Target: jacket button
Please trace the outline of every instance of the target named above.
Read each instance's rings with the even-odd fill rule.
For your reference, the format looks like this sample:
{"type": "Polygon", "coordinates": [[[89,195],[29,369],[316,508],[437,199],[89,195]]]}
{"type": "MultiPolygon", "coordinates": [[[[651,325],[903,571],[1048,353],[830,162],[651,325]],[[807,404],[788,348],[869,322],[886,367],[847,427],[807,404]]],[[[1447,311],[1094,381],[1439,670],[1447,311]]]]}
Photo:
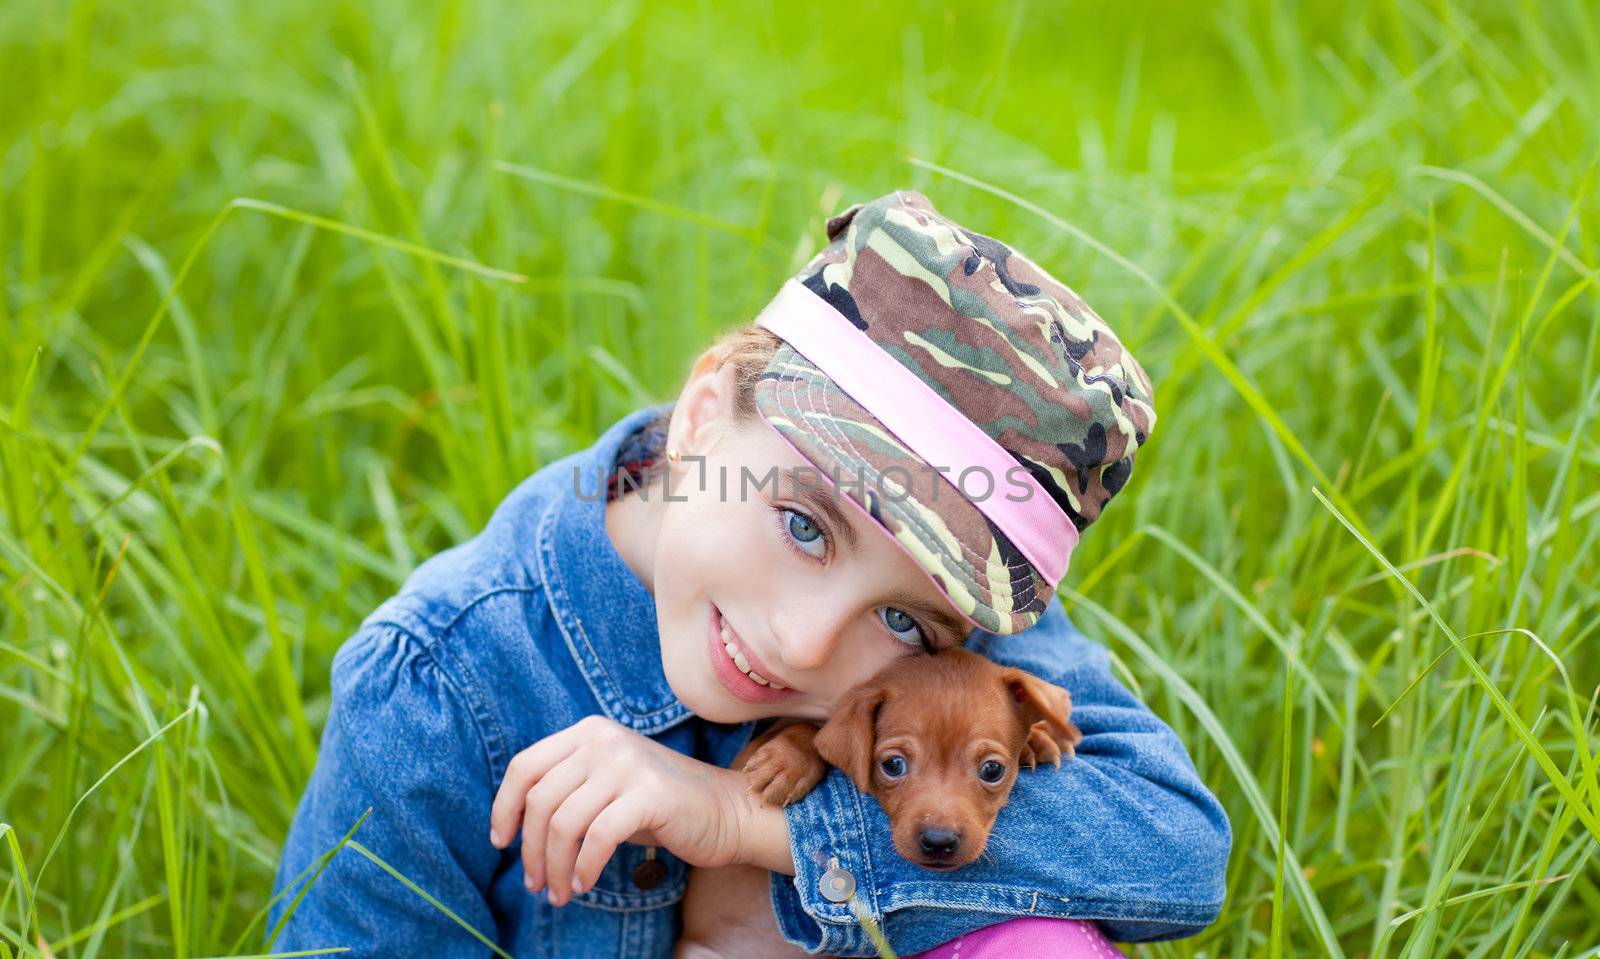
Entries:
{"type": "Polygon", "coordinates": [[[842,867],[834,866],[823,873],[819,881],[820,890],[822,895],[831,902],[844,902],[850,899],[855,890],[855,880],[853,874],[848,870],[842,867]]]}
{"type": "Polygon", "coordinates": [[[659,859],[651,858],[637,864],[632,873],[632,879],[635,886],[642,890],[648,890],[656,888],[665,879],[667,871],[665,866],[659,859]]]}

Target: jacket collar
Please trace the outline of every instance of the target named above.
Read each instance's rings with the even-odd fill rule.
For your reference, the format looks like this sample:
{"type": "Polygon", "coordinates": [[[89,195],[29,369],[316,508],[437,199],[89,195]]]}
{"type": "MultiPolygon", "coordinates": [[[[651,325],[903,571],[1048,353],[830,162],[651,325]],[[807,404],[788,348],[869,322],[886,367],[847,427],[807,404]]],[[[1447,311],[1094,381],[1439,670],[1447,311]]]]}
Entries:
{"type": "Polygon", "coordinates": [[[693,715],[668,685],[662,665],[655,598],[618,553],[607,532],[604,491],[619,449],[634,431],[671,407],[670,402],[635,410],[614,423],[592,445],[553,463],[559,486],[538,526],[536,537],[538,561],[551,608],[568,648],[605,715],[645,735],[655,735],[693,715]]]}

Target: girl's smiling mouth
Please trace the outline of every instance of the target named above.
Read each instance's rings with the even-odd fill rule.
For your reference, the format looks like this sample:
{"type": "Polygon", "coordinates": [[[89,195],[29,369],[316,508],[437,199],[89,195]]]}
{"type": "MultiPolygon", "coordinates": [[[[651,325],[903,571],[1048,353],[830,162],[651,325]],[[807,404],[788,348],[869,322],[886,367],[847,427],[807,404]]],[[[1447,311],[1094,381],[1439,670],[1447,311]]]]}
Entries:
{"type": "Polygon", "coordinates": [[[770,703],[796,695],[797,691],[770,677],[766,666],[747,649],[732,628],[726,624],[719,609],[712,603],[709,607],[707,635],[707,649],[714,671],[722,685],[734,696],[744,701],[759,704],[770,703]]]}

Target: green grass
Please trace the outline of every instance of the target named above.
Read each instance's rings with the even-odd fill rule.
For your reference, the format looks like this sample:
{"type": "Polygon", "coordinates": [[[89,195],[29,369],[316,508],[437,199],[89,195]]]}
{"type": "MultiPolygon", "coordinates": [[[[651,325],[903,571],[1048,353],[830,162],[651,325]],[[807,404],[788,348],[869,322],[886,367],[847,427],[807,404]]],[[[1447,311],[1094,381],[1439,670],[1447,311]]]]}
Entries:
{"type": "Polygon", "coordinates": [[[376,4],[335,0],[103,4],[15,0],[0,8],[0,823],[0,957],[258,954],[277,850],[316,753],[333,650],[421,558],[473,534],[513,484],[639,405],[673,396],[699,346],[754,312],[822,241],[822,219],[849,203],[910,185],[959,221],[1014,244],[1086,296],[1153,375],[1159,421],[1128,488],[1085,537],[1062,591],[1079,626],[1111,647],[1126,680],[1179,731],[1236,829],[1225,912],[1202,936],[1137,950],[1138,956],[1573,957],[1600,955],[1600,742],[1595,705],[1600,673],[1600,184],[1600,22],[1591,3],[1322,5],[961,5],[906,21],[894,4],[376,4]]]}

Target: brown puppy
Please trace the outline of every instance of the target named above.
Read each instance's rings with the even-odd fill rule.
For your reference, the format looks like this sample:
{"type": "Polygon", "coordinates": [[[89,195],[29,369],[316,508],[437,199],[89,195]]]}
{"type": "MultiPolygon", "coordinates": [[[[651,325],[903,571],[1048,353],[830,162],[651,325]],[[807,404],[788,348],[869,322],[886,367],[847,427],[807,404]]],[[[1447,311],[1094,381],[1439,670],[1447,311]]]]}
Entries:
{"type": "MultiPolygon", "coordinates": [[[[1082,735],[1070,721],[1071,701],[1068,692],[1018,669],[1003,667],[958,647],[933,656],[905,657],[850,691],[824,726],[792,719],[781,719],[737,754],[730,767],[744,770],[753,791],[770,805],[787,805],[807,795],[832,764],[846,772],[861,790],[875,796],[891,822],[896,849],[908,860],[934,869],[953,869],[980,856],[999,809],[1006,803],[1019,767],[1049,760],[1059,766],[1063,751],[1070,757],[1082,735]]],[[[757,867],[731,866],[717,869],[692,869],[683,907],[684,928],[674,959],[802,959],[806,954],[783,940],[768,905],[769,873],[757,867]]]]}
{"type": "Polygon", "coordinates": [[[1034,768],[1041,759],[1059,765],[1063,753],[1071,757],[1082,734],[1070,721],[1070,693],[1019,669],[1002,666],[964,648],[953,648],[932,656],[905,657],[849,691],[824,726],[800,722],[767,731],[742,765],[752,788],[769,805],[787,805],[808,794],[826,772],[823,760],[847,773],[861,791],[875,796],[891,823],[895,847],[904,859],[927,868],[946,871],[970,863],[981,855],[998,813],[1007,801],[1020,765],[1034,768]]]}

